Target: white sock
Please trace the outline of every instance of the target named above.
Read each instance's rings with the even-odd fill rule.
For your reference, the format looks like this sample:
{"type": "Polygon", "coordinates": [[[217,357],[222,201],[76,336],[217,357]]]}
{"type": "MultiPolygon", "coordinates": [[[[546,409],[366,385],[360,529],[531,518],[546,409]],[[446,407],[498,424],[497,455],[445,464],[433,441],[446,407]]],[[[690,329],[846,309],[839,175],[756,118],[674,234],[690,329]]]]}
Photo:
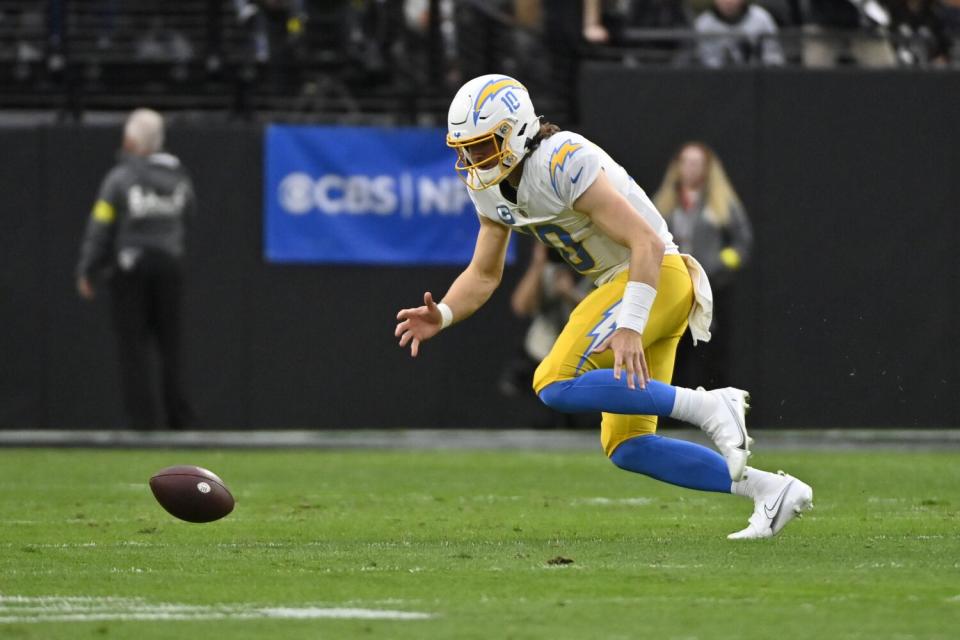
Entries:
{"type": "Polygon", "coordinates": [[[705,390],[675,387],[676,392],[674,406],[671,412],[670,417],[701,427],[715,410],[716,399],[705,390]]]}
{"type": "Polygon", "coordinates": [[[767,493],[781,481],[780,475],[746,466],[742,480],[737,481],[733,481],[731,485],[731,493],[745,497],[754,498],[767,493]]]}

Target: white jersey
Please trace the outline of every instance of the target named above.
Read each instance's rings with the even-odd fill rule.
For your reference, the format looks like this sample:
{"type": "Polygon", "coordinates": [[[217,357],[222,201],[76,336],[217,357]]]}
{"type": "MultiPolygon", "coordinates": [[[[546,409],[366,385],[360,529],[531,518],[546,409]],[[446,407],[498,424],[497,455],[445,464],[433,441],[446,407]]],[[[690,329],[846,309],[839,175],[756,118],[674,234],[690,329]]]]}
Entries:
{"type": "Polygon", "coordinates": [[[597,228],[588,216],[575,210],[573,204],[603,171],[616,190],[626,198],[654,230],[666,246],[666,254],[679,254],[665,221],[647,195],[618,163],[600,148],[579,134],[562,130],[546,139],[526,158],[515,204],[504,197],[499,184],[479,191],[470,190],[470,196],[479,214],[518,231],[531,234],[548,246],[556,249],[576,271],[594,280],[598,286],[609,281],[629,266],[630,250],[610,238],[597,228]]]}

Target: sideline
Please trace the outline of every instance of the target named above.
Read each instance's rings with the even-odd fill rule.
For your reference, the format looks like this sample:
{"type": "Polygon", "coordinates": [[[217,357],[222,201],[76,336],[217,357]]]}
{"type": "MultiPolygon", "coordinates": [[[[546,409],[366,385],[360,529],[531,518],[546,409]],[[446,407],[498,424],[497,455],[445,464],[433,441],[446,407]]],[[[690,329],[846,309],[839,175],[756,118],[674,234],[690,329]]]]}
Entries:
{"type": "MultiPolygon", "coordinates": [[[[0,430],[0,447],[163,448],[228,448],[247,449],[270,448],[426,450],[513,450],[536,451],[599,450],[599,434],[593,431],[541,430],[492,430],[470,429],[435,430],[418,429],[414,430],[293,430],[271,431],[182,431],[36,430],[0,430]]],[[[755,429],[750,432],[756,440],[755,450],[960,450],[960,429],[845,429],[773,430],[755,429]]],[[[661,429],[660,435],[709,444],[703,433],[692,429],[661,429]]]]}

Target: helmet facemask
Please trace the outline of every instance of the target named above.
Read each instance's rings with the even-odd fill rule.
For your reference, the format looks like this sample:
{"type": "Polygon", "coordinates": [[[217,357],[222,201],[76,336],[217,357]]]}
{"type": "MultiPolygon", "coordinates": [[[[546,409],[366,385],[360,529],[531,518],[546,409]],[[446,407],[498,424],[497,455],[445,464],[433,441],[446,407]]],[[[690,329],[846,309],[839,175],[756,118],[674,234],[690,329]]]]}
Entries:
{"type": "Polygon", "coordinates": [[[458,156],[455,168],[460,178],[469,189],[481,190],[497,184],[507,177],[512,169],[516,167],[518,156],[510,148],[509,141],[513,125],[505,119],[491,131],[465,139],[457,139],[447,136],[447,145],[456,150],[458,156]]]}

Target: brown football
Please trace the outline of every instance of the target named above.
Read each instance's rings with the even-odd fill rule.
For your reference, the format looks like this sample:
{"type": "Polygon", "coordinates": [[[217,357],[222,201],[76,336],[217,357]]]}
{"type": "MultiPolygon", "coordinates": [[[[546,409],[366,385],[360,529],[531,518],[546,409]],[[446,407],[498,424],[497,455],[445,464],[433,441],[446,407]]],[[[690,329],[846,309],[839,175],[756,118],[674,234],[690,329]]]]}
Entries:
{"type": "Polygon", "coordinates": [[[224,517],[233,510],[235,503],[233,496],[222,480],[215,474],[207,469],[190,465],[179,465],[162,469],[152,476],[149,483],[155,498],[165,510],[175,517],[189,522],[198,523],[210,522],[224,517]]]}

